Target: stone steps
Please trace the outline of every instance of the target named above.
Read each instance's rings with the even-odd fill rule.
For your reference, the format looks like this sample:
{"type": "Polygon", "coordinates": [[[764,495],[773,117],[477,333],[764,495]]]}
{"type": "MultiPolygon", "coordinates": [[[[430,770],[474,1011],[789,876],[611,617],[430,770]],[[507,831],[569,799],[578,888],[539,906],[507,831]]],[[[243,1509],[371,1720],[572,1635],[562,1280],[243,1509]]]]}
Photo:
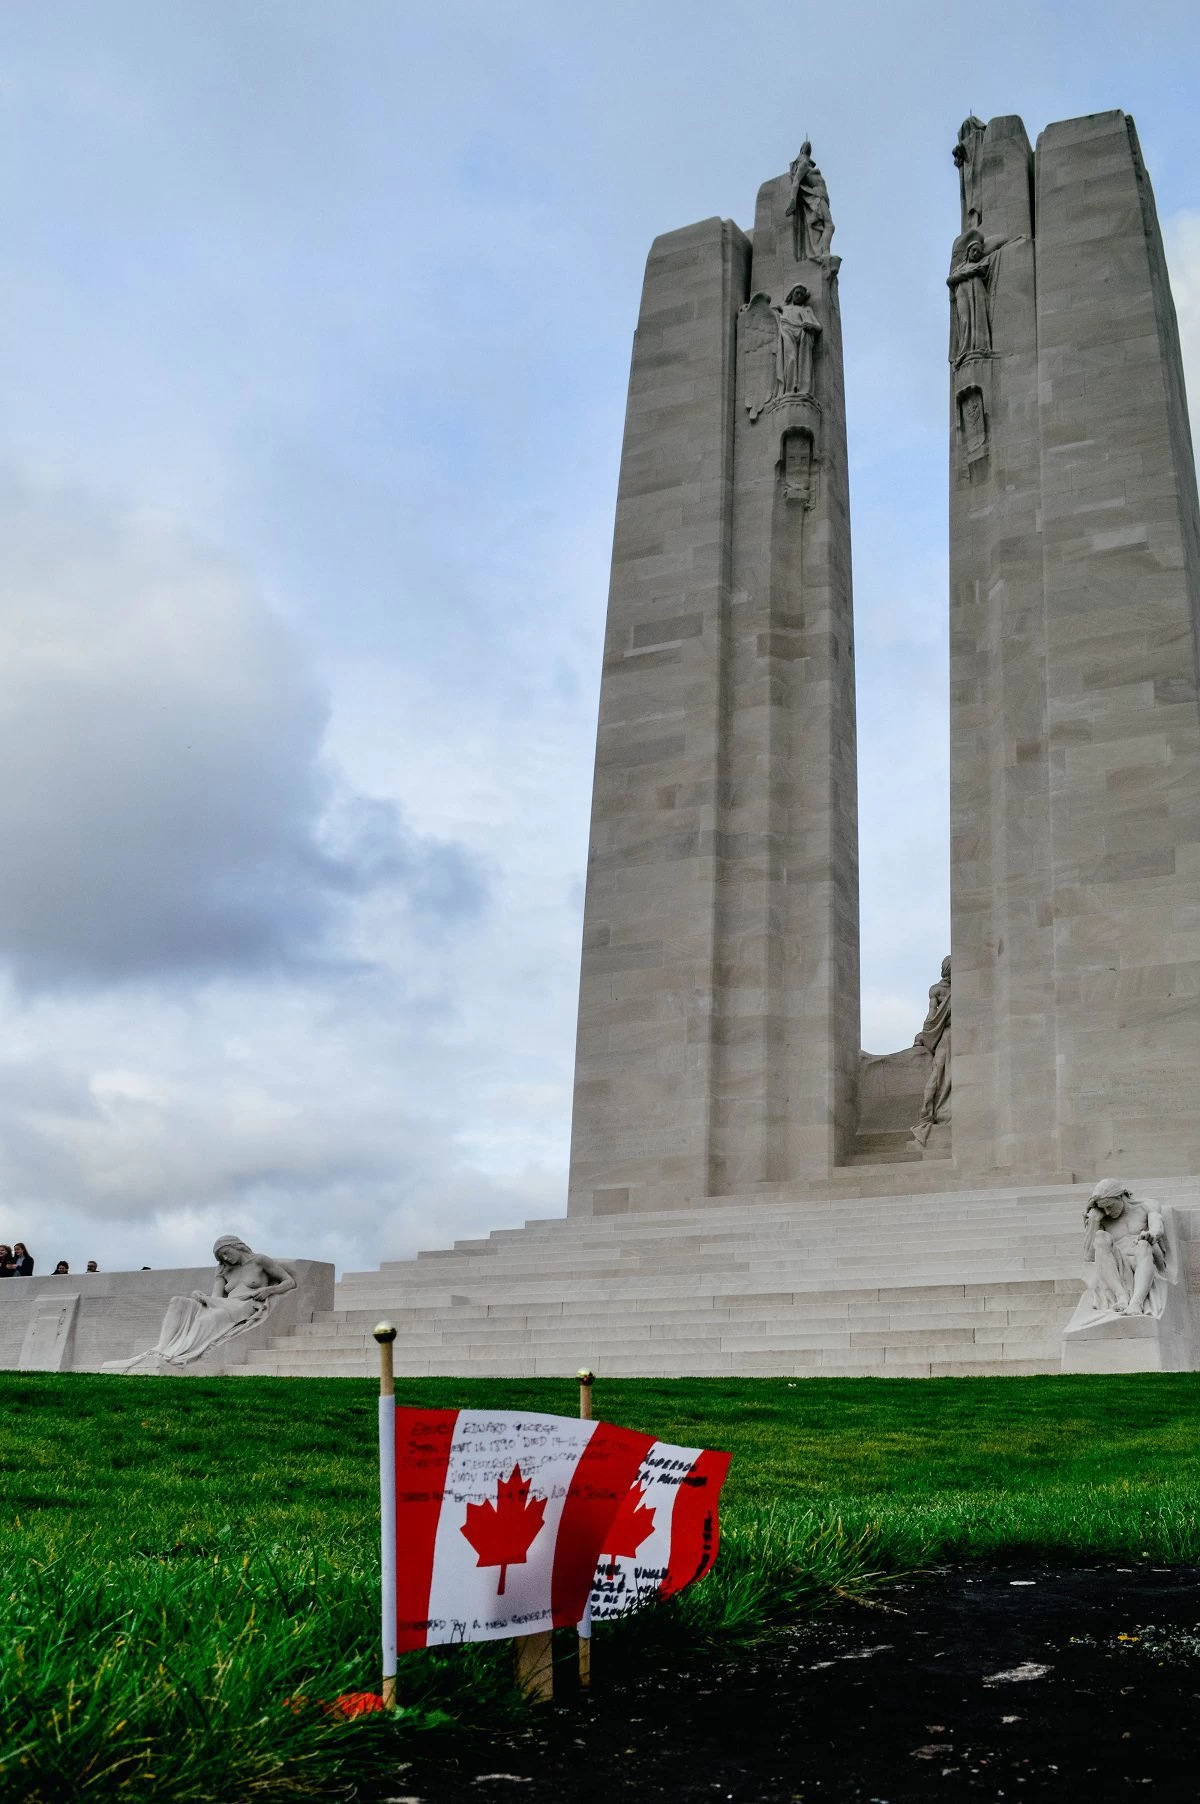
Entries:
{"type": "MultiPolygon", "coordinates": [[[[371,1327],[383,1316],[396,1322],[395,1368],[400,1375],[569,1376],[583,1363],[608,1376],[854,1375],[915,1376],[1059,1370],[1061,1333],[1081,1291],[1081,1219],[1090,1184],[947,1192],[929,1182],[916,1194],[898,1183],[884,1196],[760,1194],[643,1215],[540,1220],[366,1272],[347,1274],[337,1288],[333,1311],[248,1356],[247,1372],[366,1375],[378,1369],[371,1327]]],[[[1200,1181],[1151,1181],[1144,1192],[1200,1213],[1200,1181]]]]}

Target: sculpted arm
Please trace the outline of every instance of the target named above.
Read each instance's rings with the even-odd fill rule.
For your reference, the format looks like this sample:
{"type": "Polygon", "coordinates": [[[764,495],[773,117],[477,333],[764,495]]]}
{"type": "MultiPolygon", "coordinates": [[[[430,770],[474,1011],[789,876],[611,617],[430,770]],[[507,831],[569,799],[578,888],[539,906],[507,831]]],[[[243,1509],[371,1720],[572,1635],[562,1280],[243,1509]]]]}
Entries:
{"type": "Polygon", "coordinates": [[[263,1256],[260,1261],[262,1269],[269,1282],[264,1288],[263,1294],[279,1296],[297,1287],[297,1282],[293,1274],[279,1261],[263,1256]]]}

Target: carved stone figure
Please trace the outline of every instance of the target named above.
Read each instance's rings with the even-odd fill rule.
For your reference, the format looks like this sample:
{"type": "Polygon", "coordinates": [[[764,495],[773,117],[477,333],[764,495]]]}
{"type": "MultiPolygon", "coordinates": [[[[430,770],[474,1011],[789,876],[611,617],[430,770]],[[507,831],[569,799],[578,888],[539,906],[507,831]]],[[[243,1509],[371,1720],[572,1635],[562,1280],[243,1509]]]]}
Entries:
{"type": "Polygon", "coordinates": [[[790,166],[791,185],[786,213],[793,221],[793,251],[796,262],[804,259],[821,260],[826,256],[834,228],[830,210],[827,186],[821,173],[811,156],[811,142],[806,139],[797,157],[790,166]]]}
{"type": "Polygon", "coordinates": [[[776,392],[780,397],[795,396],[809,398],[813,396],[816,342],[823,328],[809,304],[809,290],[804,283],[796,283],[786,294],[783,307],[779,311],[779,343],[776,392]]]}
{"type": "Polygon", "coordinates": [[[738,324],[744,403],[753,422],[770,403],[786,398],[812,399],[814,392],[815,348],[823,326],[809,303],[809,288],[798,282],[789,289],[782,307],[772,305],[769,295],[757,292],[740,311],[738,324]]]}
{"type": "Polygon", "coordinates": [[[766,293],[758,292],[739,310],[738,339],[742,363],[742,378],[744,402],[751,421],[755,421],[776,395],[779,340],[778,314],[766,293]]]}
{"type": "Polygon", "coordinates": [[[296,1278],[284,1263],[256,1252],[234,1235],[220,1237],[212,1248],[218,1264],[211,1293],[195,1290],[189,1295],[170,1298],[156,1345],[130,1360],[107,1362],[105,1370],[127,1370],[153,1357],[170,1364],[187,1364],[262,1320],[279,1297],[296,1288],[296,1278]]]}
{"type": "Polygon", "coordinates": [[[1164,1213],[1156,1204],[1135,1199],[1126,1183],[1110,1178],[1095,1186],[1085,1214],[1085,1261],[1095,1267],[1085,1302],[1090,1305],[1088,1313],[1097,1320],[1109,1315],[1146,1315],[1161,1317],[1165,1308],[1171,1261],[1164,1213]]]}
{"type": "Polygon", "coordinates": [[[952,155],[960,177],[961,224],[964,231],[972,224],[979,226],[982,221],[982,144],[986,128],[983,121],[971,114],[961,125],[952,155]]]}
{"type": "Polygon", "coordinates": [[[951,1049],[951,960],[948,955],[942,962],[940,979],[929,991],[929,1008],[924,1024],[914,1040],[914,1046],[923,1046],[932,1056],[932,1067],[925,1087],[919,1119],[912,1130],[913,1137],[922,1148],[926,1145],[933,1127],[937,1122],[948,1118],[948,1104],[951,1087],[950,1053],[951,1049]]]}
{"type": "Polygon", "coordinates": [[[971,356],[986,356],[992,353],[991,297],[1000,250],[1007,241],[1001,237],[986,238],[976,225],[971,225],[955,239],[947,284],[950,290],[952,314],[950,358],[955,367],[971,356]]]}

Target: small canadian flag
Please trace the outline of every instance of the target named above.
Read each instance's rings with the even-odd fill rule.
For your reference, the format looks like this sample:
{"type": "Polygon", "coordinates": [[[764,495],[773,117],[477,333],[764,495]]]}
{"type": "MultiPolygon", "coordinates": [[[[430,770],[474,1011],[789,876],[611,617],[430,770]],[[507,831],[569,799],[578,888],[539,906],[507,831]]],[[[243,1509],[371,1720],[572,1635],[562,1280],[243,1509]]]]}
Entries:
{"type": "Polygon", "coordinates": [[[394,1562],[384,1561],[394,1574],[396,1653],[442,1643],[527,1635],[580,1622],[614,1517],[627,1499],[653,1443],[651,1437],[600,1422],[525,1412],[412,1409],[381,1401],[381,1429],[394,1432],[394,1562]]]}
{"type": "Polygon", "coordinates": [[[633,1484],[621,1502],[605,1537],[589,1600],[589,1621],[612,1618],[658,1597],[668,1596],[703,1576],[714,1564],[719,1546],[718,1497],[732,1457],[726,1453],[654,1442],[645,1453],[633,1484]]]}

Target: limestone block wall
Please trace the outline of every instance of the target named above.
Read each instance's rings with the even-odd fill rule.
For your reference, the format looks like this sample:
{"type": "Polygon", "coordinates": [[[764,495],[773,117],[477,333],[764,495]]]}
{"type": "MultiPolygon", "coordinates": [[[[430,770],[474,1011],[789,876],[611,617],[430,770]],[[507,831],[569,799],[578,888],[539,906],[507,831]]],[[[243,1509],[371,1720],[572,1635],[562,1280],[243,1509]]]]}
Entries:
{"type": "Polygon", "coordinates": [[[728,719],[722,818],[720,949],[716,1003],[713,1193],[743,1193],[809,1173],[826,1173],[846,1157],[855,1132],[860,1044],[856,746],[850,530],[837,258],[796,258],[788,207],[790,180],[780,176],[759,189],[749,290],[778,304],[801,281],[822,328],[814,358],[812,399],[780,400],[753,418],[743,349],[734,435],[733,579],[728,624],[728,719]]]}
{"type": "Polygon", "coordinates": [[[586,895],[576,1065],[569,1205],[572,1212],[609,1214],[707,1194],[709,1183],[713,972],[716,948],[718,790],[724,714],[722,645],[729,597],[734,333],[737,308],[745,297],[750,246],[733,222],[711,219],[656,239],[649,255],[633,354],[618,494],[600,706],[586,895]]]}
{"type": "Polygon", "coordinates": [[[1195,633],[1200,596],[1200,527],[1177,332],[1153,198],[1131,120],[1115,112],[1048,127],[1037,149],[1039,421],[1041,443],[1055,963],[1054,1010],[1061,1162],[1102,1175],[1125,1162],[1151,1172],[1200,1169],[1200,739],[1195,633]]]}
{"type": "MultiPolygon", "coordinates": [[[[213,1266],[206,1267],[0,1279],[0,1369],[40,1369],[98,1372],[106,1361],[128,1358],[155,1344],[170,1297],[213,1287],[213,1266]],[[37,1315],[63,1319],[63,1333],[38,1333],[37,1315]]],[[[196,1375],[211,1374],[244,1364],[251,1348],[268,1345],[272,1334],[288,1333],[333,1306],[334,1267],[326,1262],[287,1260],[298,1287],[278,1300],[264,1321],[183,1370],[196,1375]]]]}
{"type": "Polygon", "coordinates": [[[987,280],[990,329],[988,350],[952,366],[950,406],[951,462],[951,792],[953,1000],[952,1105],[954,1154],[968,1171],[1015,1167],[1048,1174],[1057,1170],[1052,979],[1053,957],[1043,554],[1041,507],[1032,150],[1020,119],[991,120],[983,142],[976,190],[986,242],[999,241],[987,280]],[[984,409],[985,445],[973,441],[963,418],[975,395],[984,409]]]}
{"type": "Polygon", "coordinates": [[[951,367],[952,942],[954,963],[953,1150],[960,1172],[1171,1173],[1200,1168],[1200,911],[1200,709],[1197,702],[1196,623],[1200,584],[1200,527],[1176,326],[1150,187],[1131,120],[1118,111],[1049,126],[1032,158],[1019,120],[992,120],[980,140],[974,193],[991,268],[978,329],[987,349],[951,367]],[[974,385],[985,413],[963,409],[974,385]]]}
{"type": "Polygon", "coordinates": [[[854,1138],[859,1050],[857,844],[852,604],[837,259],[795,255],[786,176],[763,186],[752,241],[729,221],[709,220],[656,240],[648,261],[632,365],[618,496],[600,708],[584,928],[569,1201],[572,1215],[654,1210],[830,1173],[854,1138]],[[752,418],[747,409],[747,368],[778,390],[775,314],[799,278],[820,321],[814,380],[792,394],[764,393],[752,418]],[[740,323],[754,295],[759,339],[739,343],[740,323]]]}

